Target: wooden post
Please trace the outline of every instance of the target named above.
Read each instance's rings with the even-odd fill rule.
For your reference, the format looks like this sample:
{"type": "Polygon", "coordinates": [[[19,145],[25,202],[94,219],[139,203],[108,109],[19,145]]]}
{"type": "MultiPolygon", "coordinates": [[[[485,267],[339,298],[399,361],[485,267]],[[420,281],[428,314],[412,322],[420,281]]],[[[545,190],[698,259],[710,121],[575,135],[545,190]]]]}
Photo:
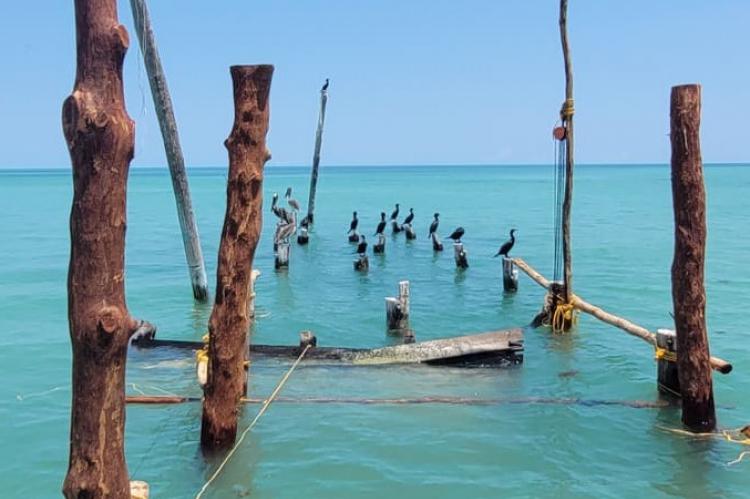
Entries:
{"type": "Polygon", "coordinates": [[[659,390],[670,394],[679,397],[681,393],[678,375],[678,368],[676,362],[676,332],[668,329],[658,329],[655,336],[657,351],[656,359],[657,361],[657,381],[659,390]]]}
{"type": "Polygon", "coordinates": [[[320,92],[321,95],[319,117],[316,134],[313,162],[311,176],[307,218],[309,223],[312,224],[314,220],[314,214],[316,190],[317,186],[319,165],[320,161],[320,151],[322,143],[322,138],[325,119],[325,115],[328,96],[327,89],[325,85],[320,92]]]}
{"type": "Polygon", "coordinates": [[[300,229],[297,239],[297,243],[300,245],[307,245],[309,242],[309,232],[307,227],[303,226],[300,229]]]}
{"type": "Polygon", "coordinates": [[[129,44],[127,30],[118,22],[116,0],[75,0],[77,67],[73,93],[63,102],[62,125],[72,164],[73,182],[73,199],[70,217],[71,248],[67,286],[69,330],[72,348],[72,392],[69,465],[62,492],[68,498],[129,497],[130,487],[124,452],[125,402],[125,372],[129,340],[140,324],[129,315],[124,294],[124,258],[126,223],[126,189],[129,165],[134,153],[134,125],[125,108],[122,75],[123,60],[129,44]]]}
{"type": "Polygon", "coordinates": [[[565,91],[566,99],[561,110],[561,117],[565,131],[566,151],[566,170],[565,187],[562,216],[564,275],[564,301],[569,304],[573,292],[572,279],[571,232],[571,220],[573,185],[574,157],[574,137],[573,116],[574,112],[573,87],[573,71],[567,32],[567,0],[561,0],[559,22],[560,32],[565,68],[565,91]]]}
{"type": "Polygon", "coordinates": [[[153,100],[163,139],[177,207],[177,213],[183,239],[183,243],[195,299],[202,302],[208,300],[208,290],[207,279],[198,230],[193,210],[186,171],[170,95],[157,48],[148,10],[144,0],[130,0],[134,23],[149,80],[153,100]]]}
{"type": "Polygon", "coordinates": [[[304,348],[309,345],[311,347],[315,347],[317,344],[317,339],[315,335],[309,329],[304,331],[300,332],[300,342],[299,344],[300,348],[304,348]]]}
{"type": "Polygon", "coordinates": [[[513,259],[503,255],[503,279],[504,291],[509,293],[513,293],[517,291],[518,287],[518,271],[513,263],[513,259]]]}
{"type": "Polygon", "coordinates": [[[434,252],[435,251],[443,251],[443,244],[440,239],[440,238],[436,232],[431,235],[432,244],[434,252]]]}
{"type": "Polygon", "coordinates": [[[354,260],[353,265],[355,270],[364,272],[368,271],[369,267],[369,257],[365,254],[361,254],[354,260]]]}
{"type": "Polygon", "coordinates": [[[461,269],[465,269],[469,267],[467,256],[467,252],[465,251],[462,243],[454,243],[454,256],[457,267],[461,269]]]}
{"type": "Polygon", "coordinates": [[[682,395],[682,422],[693,431],[712,431],[716,425],[709,351],[705,319],[704,263],[706,234],[705,197],[699,135],[701,104],[701,89],[699,85],[684,85],[671,88],[671,156],[673,205],[675,221],[675,248],[672,269],[672,291],[678,354],[677,361],[679,378],[682,395]]]}
{"type": "Polygon", "coordinates": [[[250,318],[255,318],[255,300],[256,296],[255,289],[255,283],[257,279],[261,274],[260,270],[254,269],[251,272],[250,284],[248,298],[248,313],[250,318]]]}
{"type": "Polygon", "coordinates": [[[262,186],[264,165],[270,155],[266,147],[269,113],[268,101],[273,69],[271,65],[231,66],[235,107],[234,126],[225,144],[229,154],[229,164],[226,214],[220,241],[215,302],[209,322],[209,349],[208,380],[205,386],[201,434],[201,448],[207,452],[231,447],[235,441],[237,428],[238,407],[246,381],[247,332],[249,328],[248,300],[253,260],[261,230],[262,218],[262,186]]]}
{"type": "Polygon", "coordinates": [[[382,254],[386,251],[385,250],[386,239],[384,234],[380,233],[381,234],[377,234],[377,241],[373,247],[373,252],[376,254],[382,254]]]}
{"type": "Polygon", "coordinates": [[[411,224],[403,224],[401,228],[401,229],[405,231],[406,239],[408,240],[412,240],[416,239],[416,233],[413,228],[411,224]]]}
{"type": "Polygon", "coordinates": [[[409,281],[399,281],[399,295],[397,298],[393,297],[386,297],[385,301],[386,305],[386,317],[387,327],[389,331],[403,333],[409,329],[410,301],[410,285],[409,281]]]}
{"type": "Polygon", "coordinates": [[[348,237],[348,241],[351,243],[359,243],[360,240],[360,236],[357,230],[355,229],[356,230],[352,231],[348,237]]]}
{"type": "Polygon", "coordinates": [[[274,262],[275,269],[288,268],[289,266],[290,244],[286,242],[280,242],[276,244],[277,249],[275,253],[274,262]]]}

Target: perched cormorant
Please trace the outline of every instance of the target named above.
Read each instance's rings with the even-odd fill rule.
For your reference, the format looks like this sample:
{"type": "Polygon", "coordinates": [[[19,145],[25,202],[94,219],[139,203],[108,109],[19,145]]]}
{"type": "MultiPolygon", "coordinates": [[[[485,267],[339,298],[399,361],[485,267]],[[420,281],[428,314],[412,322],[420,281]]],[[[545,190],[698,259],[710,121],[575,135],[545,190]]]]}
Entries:
{"type": "Polygon", "coordinates": [[[429,231],[428,237],[432,236],[437,230],[439,225],[439,213],[435,213],[434,215],[434,219],[430,226],[429,231]]]}
{"type": "Polygon", "coordinates": [[[384,231],[387,223],[386,220],[386,214],[385,212],[381,212],[381,221],[378,223],[375,235],[382,234],[384,231]]]}
{"type": "Polygon", "coordinates": [[[360,237],[360,241],[357,247],[357,253],[361,255],[365,254],[367,250],[368,243],[365,241],[365,237],[366,236],[362,235],[360,237]]]}
{"type": "Polygon", "coordinates": [[[413,221],[414,217],[413,208],[410,208],[409,212],[410,212],[405,219],[403,223],[404,225],[409,224],[413,221]]]}
{"type": "Polygon", "coordinates": [[[459,243],[462,237],[465,233],[465,231],[463,227],[458,227],[447,237],[453,240],[453,241],[459,243]]]}
{"type": "Polygon", "coordinates": [[[355,210],[353,213],[353,218],[350,224],[350,228],[348,232],[346,233],[351,233],[355,231],[356,231],[358,224],[357,212],[355,210]]]}
{"type": "Polygon", "coordinates": [[[327,78],[326,77],[324,85],[322,86],[321,91],[326,91],[328,89],[329,85],[329,79],[327,78]]]}
{"type": "Polygon", "coordinates": [[[291,196],[292,192],[292,188],[288,186],[285,196],[289,205],[294,211],[298,211],[300,210],[300,206],[297,200],[292,198],[291,196]]]}
{"type": "Polygon", "coordinates": [[[498,252],[494,257],[501,256],[501,255],[507,257],[509,252],[513,247],[515,242],[515,238],[514,234],[516,231],[516,229],[512,229],[510,232],[510,239],[503,244],[500,248],[498,252]]]}
{"type": "Polygon", "coordinates": [[[391,220],[396,220],[399,214],[399,203],[396,203],[395,205],[395,209],[392,213],[390,219],[391,220]]]}

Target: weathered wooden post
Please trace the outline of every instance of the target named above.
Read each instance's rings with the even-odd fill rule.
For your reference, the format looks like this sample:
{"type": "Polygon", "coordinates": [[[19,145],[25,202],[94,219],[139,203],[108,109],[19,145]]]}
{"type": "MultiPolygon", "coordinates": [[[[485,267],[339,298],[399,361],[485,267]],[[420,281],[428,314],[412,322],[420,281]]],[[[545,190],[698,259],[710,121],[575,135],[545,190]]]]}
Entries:
{"type": "Polygon", "coordinates": [[[290,246],[289,242],[284,241],[277,244],[277,249],[274,256],[274,263],[275,269],[288,268],[289,266],[290,246]]]}
{"type": "Polygon", "coordinates": [[[193,210],[186,171],[170,95],[162,66],[145,0],[130,0],[134,23],[149,80],[153,100],[162,135],[176,201],[178,218],[180,226],[195,299],[199,301],[207,301],[208,297],[207,279],[198,230],[193,210]]]}
{"type": "Polygon", "coordinates": [[[369,267],[369,260],[368,256],[364,253],[358,255],[358,257],[353,261],[353,265],[355,270],[364,272],[368,271],[369,267]]]}
{"type": "Polygon", "coordinates": [[[71,158],[74,190],[70,219],[71,248],[67,286],[69,327],[72,350],[72,392],[69,465],[62,492],[68,498],[129,497],[130,487],[124,452],[125,398],[125,376],[128,342],[140,324],[129,315],[124,294],[124,258],[126,223],[126,189],[129,165],[134,153],[134,125],[125,108],[122,75],[123,60],[129,44],[128,32],[118,21],[116,0],[75,0],[77,60],[76,77],[73,92],[63,103],[62,125],[71,158]]]}
{"type": "Polygon", "coordinates": [[[433,232],[431,236],[432,245],[434,251],[443,251],[443,244],[437,232],[433,232]]]}
{"type": "Polygon", "coordinates": [[[319,165],[320,161],[320,152],[322,143],[322,139],[328,95],[328,78],[321,89],[319,118],[317,127],[311,176],[307,218],[309,223],[312,224],[314,220],[314,214],[316,190],[317,186],[319,165]]]}
{"type": "Polygon", "coordinates": [[[384,234],[383,233],[379,233],[378,235],[377,233],[377,241],[373,247],[373,252],[376,254],[383,254],[385,251],[386,239],[384,234]]]}
{"type": "Polygon", "coordinates": [[[409,329],[410,301],[410,285],[409,281],[399,281],[399,297],[385,297],[386,311],[386,319],[387,327],[390,332],[399,332],[403,333],[409,329]]]}
{"type": "Polygon", "coordinates": [[[670,394],[679,397],[681,394],[676,361],[676,336],[675,331],[667,329],[658,329],[655,336],[656,344],[657,376],[657,382],[659,390],[670,394]]]}
{"type": "Polygon", "coordinates": [[[261,274],[260,270],[254,269],[251,272],[250,284],[248,298],[248,313],[250,318],[255,318],[255,300],[256,296],[255,289],[255,283],[257,279],[261,274]]]}
{"type": "Polygon", "coordinates": [[[217,272],[217,285],[214,305],[209,322],[208,379],[205,387],[201,433],[201,447],[206,452],[228,448],[234,444],[237,429],[238,407],[246,381],[245,362],[248,348],[247,334],[250,324],[248,301],[254,255],[260,235],[262,220],[262,186],[264,165],[270,155],[266,147],[266,137],[269,119],[269,95],[273,69],[271,65],[231,66],[235,107],[234,126],[225,143],[229,156],[226,214],[220,242],[217,272]]]}
{"type": "Polygon", "coordinates": [[[704,263],[706,234],[705,197],[699,136],[701,103],[701,89],[699,84],[672,87],[671,96],[671,158],[673,203],[675,222],[675,248],[672,269],[672,290],[677,346],[677,366],[682,398],[682,422],[693,431],[712,431],[716,425],[709,349],[705,319],[704,263]]]}
{"type": "Polygon", "coordinates": [[[468,256],[461,242],[455,242],[454,245],[454,257],[457,267],[461,269],[465,269],[469,267],[468,260],[468,256]]]}
{"type": "Polygon", "coordinates": [[[415,232],[411,223],[406,223],[401,226],[401,228],[405,233],[407,241],[408,240],[412,240],[416,239],[416,232],[415,232]]]}
{"type": "Polygon", "coordinates": [[[295,212],[284,212],[284,217],[281,217],[277,224],[274,239],[275,260],[274,258],[275,269],[278,269],[289,266],[290,249],[291,247],[289,239],[296,231],[296,216],[295,212]]]}
{"type": "Polygon", "coordinates": [[[564,273],[564,299],[566,304],[570,303],[573,292],[572,281],[571,226],[574,162],[574,124],[573,119],[574,111],[573,71],[567,32],[567,10],[568,0],[561,0],[559,22],[561,41],[565,67],[565,92],[566,98],[560,113],[562,124],[565,129],[565,187],[562,214],[562,241],[564,273]]]}
{"type": "Polygon", "coordinates": [[[502,260],[503,268],[503,281],[504,291],[509,293],[513,293],[517,291],[518,287],[518,270],[516,269],[512,258],[505,256],[504,255],[502,260]]]}

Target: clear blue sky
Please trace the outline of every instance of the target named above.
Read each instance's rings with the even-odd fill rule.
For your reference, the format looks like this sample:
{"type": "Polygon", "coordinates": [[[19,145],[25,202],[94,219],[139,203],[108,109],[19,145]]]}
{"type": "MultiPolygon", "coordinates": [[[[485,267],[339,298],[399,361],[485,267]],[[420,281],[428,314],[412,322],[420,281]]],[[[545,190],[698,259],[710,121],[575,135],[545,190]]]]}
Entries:
{"type": "MultiPolygon", "coordinates": [[[[276,67],[272,88],[269,143],[276,165],[307,165],[311,160],[317,114],[318,90],[325,76],[332,78],[323,152],[324,165],[390,164],[545,163],[552,161],[551,131],[563,96],[562,61],[557,27],[558,1],[333,0],[329,1],[255,0],[183,1],[149,0],[152,18],[174,103],[186,159],[190,166],[226,165],[224,142],[232,122],[230,64],[273,63],[276,67]]],[[[669,162],[668,94],[673,84],[696,82],[703,84],[703,153],[705,162],[740,162],[750,160],[747,153],[750,100],[750,3],[746,0],[635,0],[629,1],[571,0],[569,25],[575,71],[578,162],[669,162]]],[[[66,166],[70,163],[60,128],[60,107],[73,85],[75,58],[73,0],[48,0],[44,2],[4,2],[0,26],[3,70],[0,79],[0,167],[66,166]]],[[[120,19],[131,33],[131,47],[126,57],[125,78],[128,111],[138,125],[135,165],[164,165],[164,154],[145,74],[132,25],[129,1],[119,0],[120,19]]]]}

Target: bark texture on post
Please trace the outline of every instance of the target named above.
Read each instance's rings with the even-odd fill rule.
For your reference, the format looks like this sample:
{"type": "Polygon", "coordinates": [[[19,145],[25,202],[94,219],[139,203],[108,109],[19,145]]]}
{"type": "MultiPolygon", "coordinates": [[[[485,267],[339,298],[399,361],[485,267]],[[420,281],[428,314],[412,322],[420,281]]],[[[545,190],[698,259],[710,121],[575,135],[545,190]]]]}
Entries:
{"type": "Polygon", "coordinates": [[[192,205],[187,176],[171,99],[151,24],[148,10],[144,0],[130,0],[135,27],[148,76],[156,113],[159,123],[171,176],[180,227],[195,300],[205,302],[208,298],[208,289],[206,272],[197,225],[192,205]]]}
{"type": "Polygon", "coordinates": [[[559,26],[565,66],[566,100],[562,107],[561,116],[565,127],[566,153],[566,166],[565,189],[563,205],[563,218],[562,222],[564,271],[564,297],[566,303],[570,303],[573,292],[572,283],[572,267],[571,244],[571,220],[573,185],[574,159],[574,132],[573,119],[574,103],[572,61],[570,53],[567,31],[567,0],[560,0],[559,26]]]}
{"type": "Polygon", "coordinates": [[[322,143],[322,139],[327,101],[328,96],[327,89],[321,89],[321,94],[319,118],[316,134],[315,144],[309,194],[307,220],[312,225],[314,218],[315,198],[318,178],[318,174],[320,159],[320,152],[322,143]]]}
{"type": "Polygon", "coordinates": [[[73,358],[72,373],[72,398],[69,466],[63,486],[64,496],[71,498],[129,497],[130,487],[124,452],[125,395],[125,370],[128,342],[138,325],[127,310],[124,291],[124,253],[126,222],[126,188],[129,166],[134,150],[134,124],[125,110],[122,77],[122,64],[129,42],[127,31],[117,20],[116,0],[75,0],[77,66],[74,90],[63,104],[62,125],[71,158],[74,190],[70,221],[71,247],[68,278],[68,316],[73,358]]]}
{"type": "Polygon", "coordinates": [[[675,249],[672,267],[672,291],[677,341],[677,367],[682,396],[682,422],[693,431],[712,431],[716,423],[712,384],[710,358],[705,319],[704,265],[706,233],[705,200],[699,132],[701,105],[701,90],[698,84],[672,87],[670,112],[671,124],[671,156],[673,204],[675,221],[675,249]]]}
{"type": "Polygon", "coordinates": [[[220,450],[233,446],[237,430],[238,405],[244,393],[246,378],[245,361],[247,357],[247,335],[250,324],[248,301],[254,255],[260,235],[262,220],[262,185],[264,164],[270,157],[266,144],[269,116],[269,94],[273,70],[271,65],[231,66],[235,106],[234,126],[225,144],[229,154],[229,165],[225,219],[220,241],[215,301],[209,322],[209,369],[204,398],[201,437],[201,445],[204,451],[220,450]]]}

